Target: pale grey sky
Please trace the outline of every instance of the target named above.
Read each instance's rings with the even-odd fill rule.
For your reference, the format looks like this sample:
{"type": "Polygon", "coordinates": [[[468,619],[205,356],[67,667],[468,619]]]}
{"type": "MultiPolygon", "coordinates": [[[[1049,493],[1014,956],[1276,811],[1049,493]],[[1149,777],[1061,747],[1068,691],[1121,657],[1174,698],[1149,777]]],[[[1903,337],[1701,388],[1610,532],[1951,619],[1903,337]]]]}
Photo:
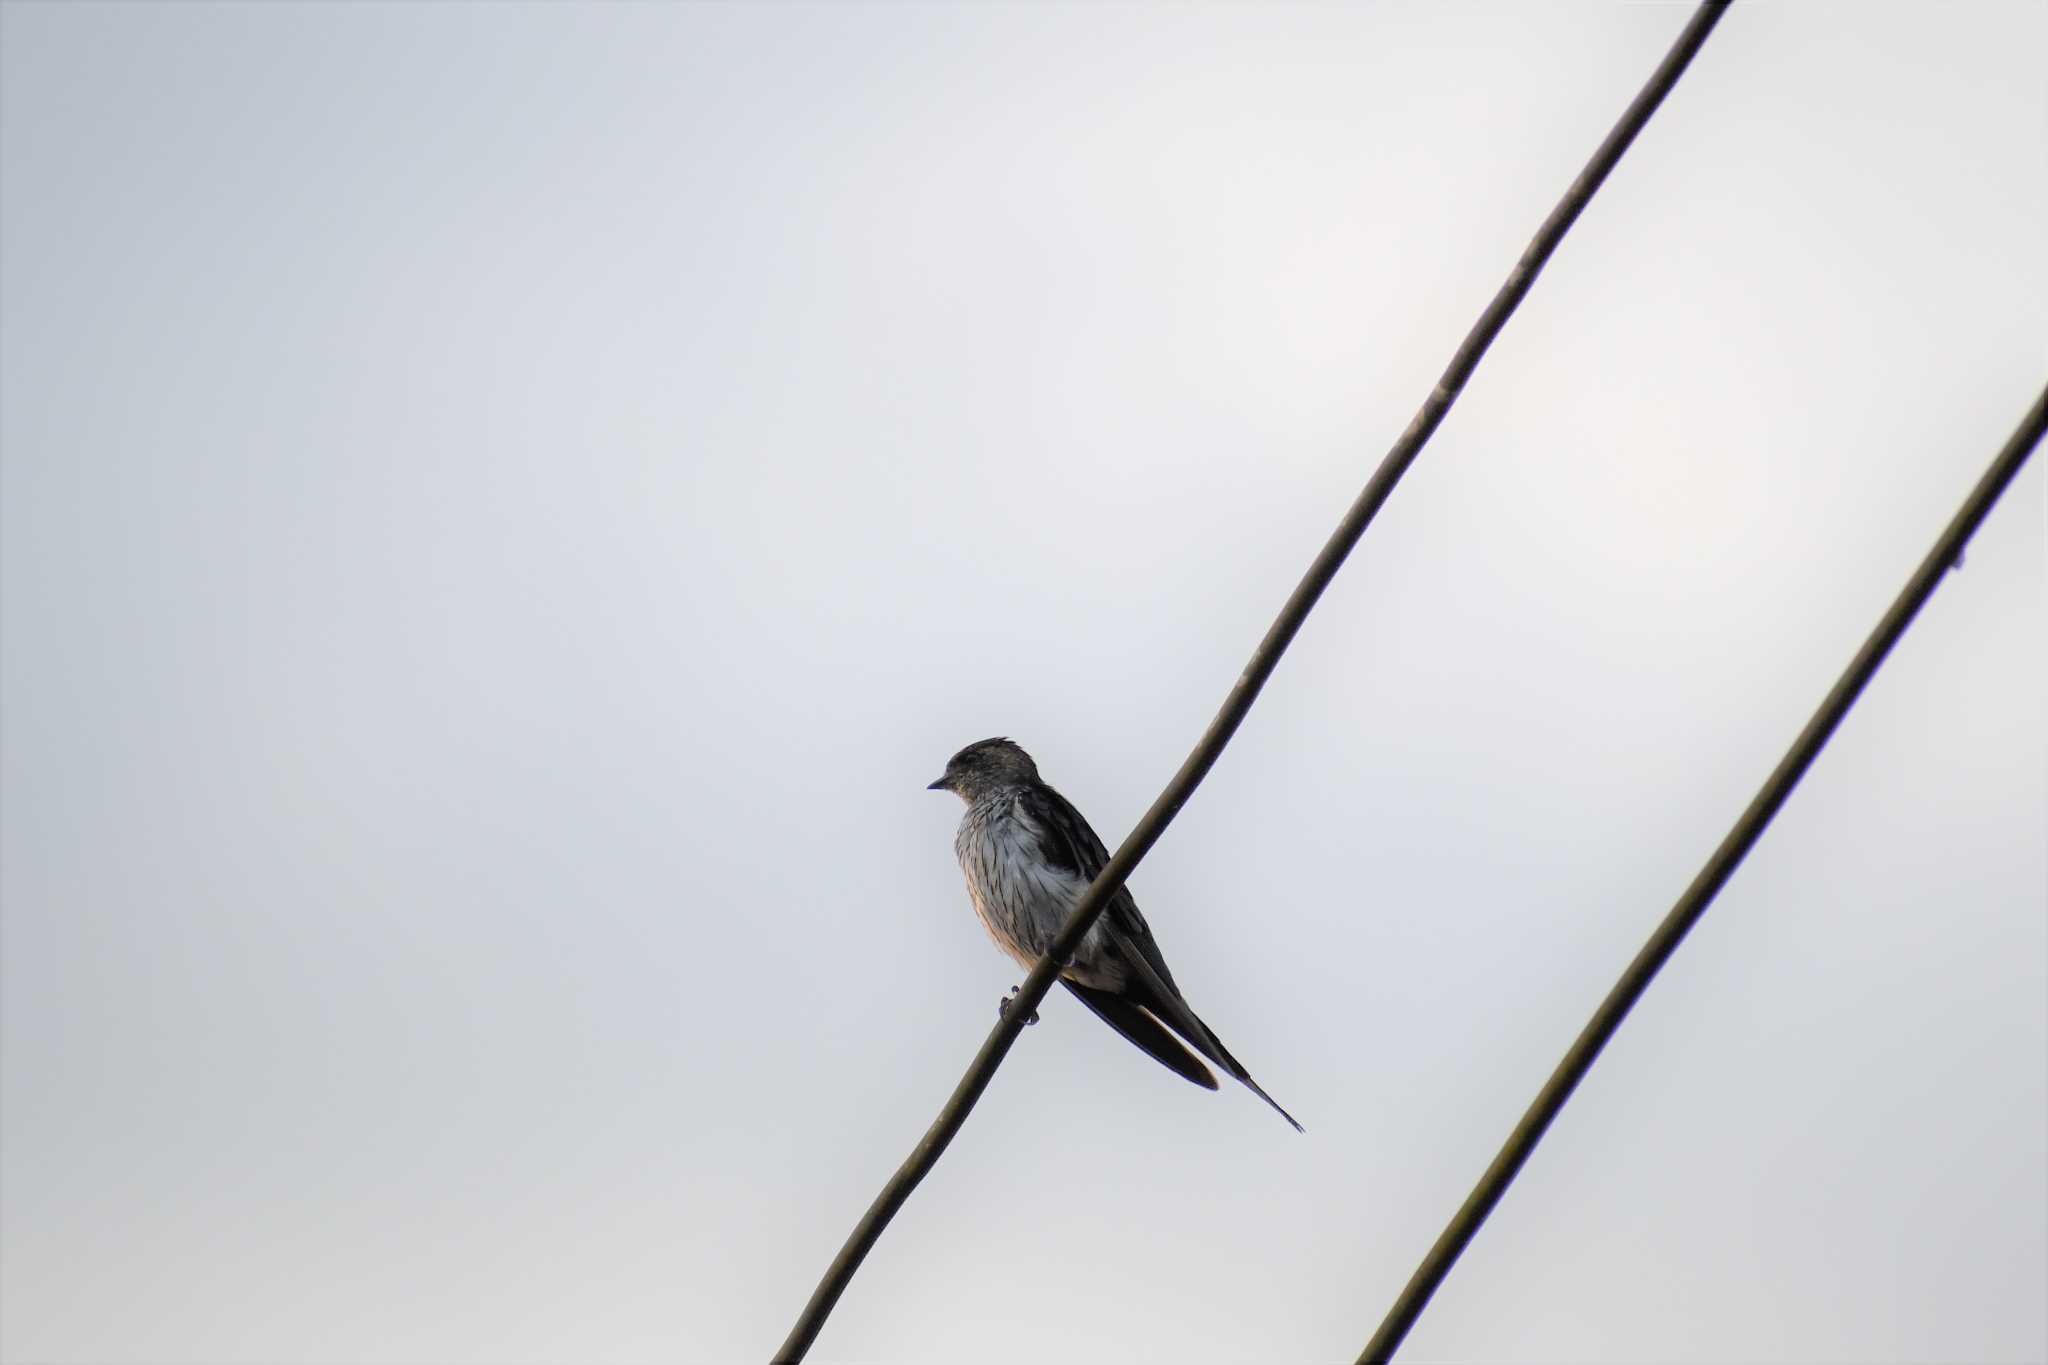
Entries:
{"type": "MultiPolygon", "coordinates": [[[[1286,592],[1564,186],[1684,22],[1676,6],[6,5],[0,12],[0,1302],[6,1362],[726,1362],[764,1357],[859,1213],[956,1081],[1016,974],[975,925],[949,848],[958,803],[922,788],[963,742],[1013,734],[1114,844],[1183,757],[1286,592]]],[[[1707,855],[2048,376],[2048,6],[1739,4],[1573,236],[1304,633],[1237,742],[1132,883],[1189,998],[1309,1131],[1299,1137],[1249,1095],[1181,1083],[1060,997],[853,1285],[814,1357],[820,1361],[1348,1361],[1605,988],[1707,855]]],[[[2024,474],[1784,814],[1616,1042],[1410,1339],[1415,1361],[2039,1361],[2048,1355],[2048,475],[2024,474]]]]}

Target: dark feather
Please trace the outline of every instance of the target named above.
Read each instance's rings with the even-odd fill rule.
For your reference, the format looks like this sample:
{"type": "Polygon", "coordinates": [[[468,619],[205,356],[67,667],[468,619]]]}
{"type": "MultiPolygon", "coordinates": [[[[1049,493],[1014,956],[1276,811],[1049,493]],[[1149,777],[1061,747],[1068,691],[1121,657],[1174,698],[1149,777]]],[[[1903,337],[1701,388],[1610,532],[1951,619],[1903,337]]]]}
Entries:
{"type": "MultiPolygon", "coordinates": [[[[1131,972],[1120,996],[1062,981],[1093,1010],[1132,1042],[1186,1078],[1214,1089],[1214,1077],[1159,1027],[1163,1023],[1198,1052],[1255,1093],[1299,1132],[1303,1127],[1261,1087],[1185,1003],[1150,930],[1127,888],[1118,888],[1099,921],[1131,972]]],[[[1047,863],[1091,881],[1110,860],[1106,849],[1080,812],[1049,785],[1033,782],[1017,797],[1026,815],[1040,828],[1039,849],[1047,863]]]]}
{"type": "MultiPolygon", "coordinates": [[[[1047,862],[1091,882],[1109,861],[1109,854],[1092,828],[1074,806],[1050,786],[1040,783],[1027,787],[1018,798],[1026,814],[1043,831],[1038,845],[1047,862]]],[[[1152,934],[1127,887],[1119,887],[1099,921],[1128,953],[1140,957],[1177,1000],[1179,993],[1152,934]]]]}
{"type": "Polygon", "coordinates": [[[1213,1074],[1154,1018],[1123,996],[1063,980],[1062,984],[1105,1022],[1142,1050],[1189,1081],[1210,1090],[1218,1090],[1218,1083],[1213,1074]]]}
{"type": "Polygon", "coordinates": [[[1150,977],[1141,959],[1127,957],[1135,969],[1120,998],[1149,1011],[1181,1037],[1191,1046],[1248,1088],[1272,1108],[1298,1132],[1304,1132],[1304,1128],[1253,1079],[1246,1068],[1232,1056],[1217,1037],[1167,984],[1150,977]]]}
{"type": "Polygon", "coordinates": [[[1041,783],[1023,787],[1016,799],[1026,815],[1040,828],[1039,849],[1045,861],[1060,871],[1091,880],[1107,862],[1107,855],[1099,841],[1078,811],[1052,788],[1041,783]]]}

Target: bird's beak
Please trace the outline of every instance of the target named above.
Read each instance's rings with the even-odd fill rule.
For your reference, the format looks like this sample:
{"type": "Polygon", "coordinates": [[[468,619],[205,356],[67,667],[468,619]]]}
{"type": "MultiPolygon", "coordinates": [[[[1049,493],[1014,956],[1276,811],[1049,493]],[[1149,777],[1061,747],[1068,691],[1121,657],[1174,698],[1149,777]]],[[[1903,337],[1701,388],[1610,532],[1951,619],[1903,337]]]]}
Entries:
{"type": "Polygon", "coordinates": [[[943,777],[927,785],[927,790],[947,790],[948,786],[947,779],[943,777]]]}

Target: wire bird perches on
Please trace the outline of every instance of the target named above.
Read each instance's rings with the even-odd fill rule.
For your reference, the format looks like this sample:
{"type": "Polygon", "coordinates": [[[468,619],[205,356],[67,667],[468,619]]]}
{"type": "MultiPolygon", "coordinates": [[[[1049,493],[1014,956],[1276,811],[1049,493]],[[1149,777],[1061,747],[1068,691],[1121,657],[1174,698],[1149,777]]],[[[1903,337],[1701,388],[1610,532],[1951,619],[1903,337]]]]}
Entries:
{"type": "Polygon", "coordinates": [[[776,1362],[802,1361],[848,1283],[882,1232],[957,1134],[1020,1032],[1107,903],[1185,804],[1232,737],[1308,615],[1372,520],[1450,409],[1480,361],[1590,200],[1674,86],[1726,8],[1727,0],[1700,3],[1671,49],[1548,216],[1401,436],[1395,442],[1285,603],[1197,745],[1076,905],[1045,956],[1035,965],[933,1123],[871,1204],[831,1263],[775,1357],[776,1362]]]}
{"type": "Polygon", "coordinates": [[[1389,1361],[1424,1308],[1623,1020],[1755,843],[1948,570],[1960,566],[1965,545],[2022,466],[2048,426],[2048,388],[2044,390],[1755,797],[1596,1010],[1475,1187],[1425,1257],[1361,1355],[1360,1365],[1389,1361]]]}

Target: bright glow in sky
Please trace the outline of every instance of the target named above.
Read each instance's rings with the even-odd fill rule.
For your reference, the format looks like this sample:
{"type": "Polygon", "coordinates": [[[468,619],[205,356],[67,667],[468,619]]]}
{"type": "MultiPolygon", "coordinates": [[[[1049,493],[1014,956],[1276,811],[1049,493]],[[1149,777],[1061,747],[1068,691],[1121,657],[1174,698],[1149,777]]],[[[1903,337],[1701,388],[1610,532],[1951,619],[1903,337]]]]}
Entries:
{"type": "MultiPolygon", "coordinates": [[[[766,1356],[857,1216],[954,1085],[1017,974],[974,923],[950,849],[958,802],[922,789],[963,742],[1012,734],[1114,845],[1186,754],[1284,596],[1547,211],[1684,22],[1677,6],[14,4],[0,16],[0,1063],[0,1353],[8,1362],[722,1362],[766,1356]]],[[[1246,1092],[1186,1086],[1059,996],[851,1288],[814,1359],[880,1362],[1349,1360],[1608,985],[1704,860],[2048,377],[2048,6],[1739,4],[1572,236],[1313,619],[1232,748],[1132,883],[1191,1002],[1309,1131],[1298,1137],[1246,1092]]],[[[1575,1100],[1409,1341],[1416,1361],[2038,1361],[2048,1354],[2048,476],[2036,461],[1575,1100]]]]}

